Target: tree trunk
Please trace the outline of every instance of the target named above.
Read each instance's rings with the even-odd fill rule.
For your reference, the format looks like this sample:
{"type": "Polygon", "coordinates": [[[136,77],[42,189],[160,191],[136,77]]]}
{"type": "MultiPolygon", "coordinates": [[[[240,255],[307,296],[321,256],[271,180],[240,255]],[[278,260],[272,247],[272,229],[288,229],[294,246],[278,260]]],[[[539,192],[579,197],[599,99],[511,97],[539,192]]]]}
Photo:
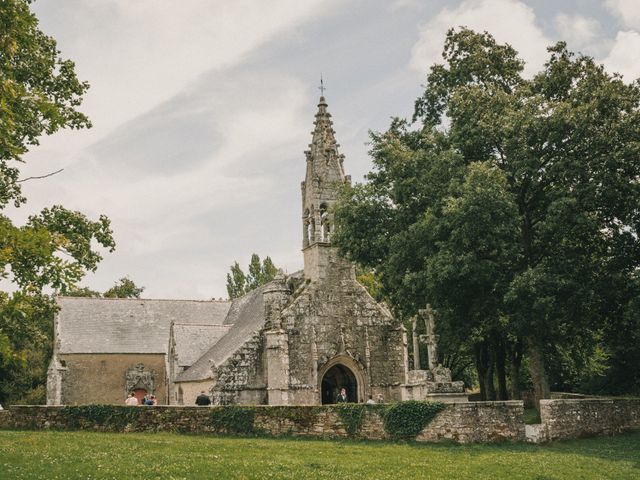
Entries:
{"type": "Polygon", "coordinates": [[[534,390],[535,407],[539,414],[540,412],[540,400],[550,398],[550,389],[547,374],[545,370],[545,364],[543,348],[537,340],[529,338],[528,345],[529,367],[534,390]]]}
{"type": "Polygon", "coordinates": [[[515,400],[521,398],[521,392],[520,387],[521,383],[520,379],[522,359],[522,342],[519,338],[516,343],[509,348],[509,357],[510,397],[515,400]]]}
{"type": "Polygon", "coordinates": [[[495,352],[496,370],[498,385],[498,400],[508,400],[509,396],[507,387],[506,374],[506,354],[504,341],[500,339],[496,341],[495,352]]]}
{"type": "Polygon", "coordinates": [[[486,341],[474,344],[474,354],[476,367],[480,388],[481,401],[495,400],[495,388],[493,382],[493,376],[494,372],[493,367],[493,362],[489,351],[488,342],[486,341]]]}

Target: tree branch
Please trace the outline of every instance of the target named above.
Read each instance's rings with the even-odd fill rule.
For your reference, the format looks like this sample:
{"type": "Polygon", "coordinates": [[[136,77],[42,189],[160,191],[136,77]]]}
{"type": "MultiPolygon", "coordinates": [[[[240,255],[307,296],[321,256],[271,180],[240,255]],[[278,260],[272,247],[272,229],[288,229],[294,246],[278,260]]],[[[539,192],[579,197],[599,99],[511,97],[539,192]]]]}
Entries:
{"type": "Polygon", "coordinates": [[[44,175],[38,176],[34,176],[28,177],[24,179],[17,180],[16,183],[20,183],[35,179],[41,179],[53,176],[63,171],[65,169],[63,168],[58,170],[44,175]]]}

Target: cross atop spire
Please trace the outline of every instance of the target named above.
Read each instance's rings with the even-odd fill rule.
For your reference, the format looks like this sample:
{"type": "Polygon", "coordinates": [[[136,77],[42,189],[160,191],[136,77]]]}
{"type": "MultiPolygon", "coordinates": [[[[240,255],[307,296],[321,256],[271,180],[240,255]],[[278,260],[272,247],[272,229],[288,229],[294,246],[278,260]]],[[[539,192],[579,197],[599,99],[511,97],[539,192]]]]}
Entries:
{"type": "Polygon", "coordinates": [[[321,92],[321,97],[324,97],[324,92],[326,89],[326,87],[324,87],[322,73],[321,75],[320,82],[320,86],[318,88],[321,92]]]}

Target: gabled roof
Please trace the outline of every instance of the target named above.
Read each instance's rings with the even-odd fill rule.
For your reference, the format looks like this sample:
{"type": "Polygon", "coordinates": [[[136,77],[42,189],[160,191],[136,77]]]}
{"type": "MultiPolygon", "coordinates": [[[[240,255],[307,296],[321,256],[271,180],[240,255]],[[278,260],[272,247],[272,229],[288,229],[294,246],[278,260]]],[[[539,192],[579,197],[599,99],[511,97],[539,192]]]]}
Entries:
{"type": "Polygon", "coordinates": [[[263,327],[265,320],[264,315],[263,292],[267,284],[250,292],[242,297],[234,300],[230,308],[224,324],[231,326],[228,332],[211,348],[187,370],[178,374],[175,381],[179,382],[204,380],[212,377],[211,364],[219,366],[241,347],[255,333],[263,327]]]}
{"type": "Polygon", "coordinates": [[[168,353],[170,323],[222,325],[231,305],[229,301],[158,300],[140,299],[115,299],[72,297],[58,297],[57,302],[61,308],[56,320],[57,346],[58,353],[66,354],[75,353],[168,353]]]}
{"type": "Polygon", "coordinates": [[[185,324],[179,324],[175,323],[172,328],[173,337],[172,342],[177,365],[181,367],[188,367],[192,365],[217,342],[220,338],[226,334],[231,327],[230,325],[185,324]]]}

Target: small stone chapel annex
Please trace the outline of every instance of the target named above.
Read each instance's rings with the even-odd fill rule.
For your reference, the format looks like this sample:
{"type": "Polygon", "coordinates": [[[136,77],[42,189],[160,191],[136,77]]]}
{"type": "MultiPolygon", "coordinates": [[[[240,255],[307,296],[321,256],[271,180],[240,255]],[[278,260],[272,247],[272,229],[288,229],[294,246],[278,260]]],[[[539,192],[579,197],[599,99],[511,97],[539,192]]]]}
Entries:
{"type": "Polygon", "coordinates": [[[343,168],[344,156],[339,153],[326,101],[322,95],[316,112],[311,144],[306,152],[306,175],[302,185],[302,232],[303,270],[290,275],[280,272],[273,281],[233,301],[198,301],[129,299],[59,298],[60,311],[56,317],[54,351],[48,373],[47,404],[122,403],[129,391],[140,397],[147,393],[156,395],[160,404],[192,405],[202,390],[211,395],[214,404],[314,405],[334,402],[340,388],[345,388],[350,402],[364,402],[371,394],[375,400],[380,393],[386,401],[431,397],[462,400],[462,382],[452,382],[447,371],[430,360],[431,370],[408,371],[406,330],[383,305],[377,303],[356,280],[353,265],[341,257],[331,241],[333,220],[330,207],[336,202],[340,185],[350,181],[343,168]]]}

